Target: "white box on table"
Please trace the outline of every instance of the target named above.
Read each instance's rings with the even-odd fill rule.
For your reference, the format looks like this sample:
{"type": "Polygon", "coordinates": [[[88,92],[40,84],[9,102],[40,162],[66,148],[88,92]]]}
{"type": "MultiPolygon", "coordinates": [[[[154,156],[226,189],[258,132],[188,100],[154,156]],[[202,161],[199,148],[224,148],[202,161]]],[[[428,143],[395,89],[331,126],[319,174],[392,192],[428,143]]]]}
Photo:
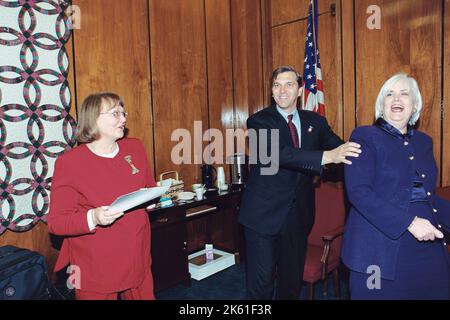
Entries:
{"type": "Polygon", "coordinates": [[[204,250],[199,251],[188,256],[189,262],[189,270],[192,279],[201,280],[209,276],[225,269],[235,264],[235,258],[234,254],[223,251],[217,249],[213,249],[214,253],[214,260],[210,261],[206,261],[206,251],[204,250]],[[194,261],[199,259],[203,254],[204,258],[204,263],[200,264],[193,263],[194,261]]]}

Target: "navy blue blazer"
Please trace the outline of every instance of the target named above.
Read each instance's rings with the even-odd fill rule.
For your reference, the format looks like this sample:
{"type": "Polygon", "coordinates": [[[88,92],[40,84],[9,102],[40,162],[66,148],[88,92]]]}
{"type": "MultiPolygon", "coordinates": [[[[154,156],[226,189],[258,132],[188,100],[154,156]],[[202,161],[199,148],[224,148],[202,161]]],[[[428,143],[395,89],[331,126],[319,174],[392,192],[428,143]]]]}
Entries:
{"type": "Polygon", "coordinates": [[[450,202],[438,197],[435,192],[438,171],[433,154],[433,146],[432,139],[422,132],[410,129],[408,133],[409,137],[394,133],[375,125],[359,127],[353,131],[350,140],[361,144],[361,153],[359,158],[352,159],[352,165],[345,165],[345,182],[348,198],[351,204],[351,208],[345,229],[342,252],[343,261],[350,269],[359,272],[366,273],[368,265],[378,265],[382,271],[382,277],[393,280],[395,276],[395,267],[399,246],[399,238],[403,235],[414,218],[408,211],[413,189],[413,181],[417,175],[421,177],[424,188],[429,198],[430,211],[434,212],[435,221],[429,221],[436,226],[441,225],[449,230],[450,224],[450,202]],[[420,168],[421,172],[416,172],[416,168],[420,168]]]}
{"type": "MultiPolygon", "coordinates": [[[[248,182],[242,199],[239,216],[239,223],[262,234],[274,235],[279,232],[291,208],[295,205],[300,213],[305,230],[309,232],[314,221],[314,190],[312,182],[312,176],[321,172],[321,165],[323,150],[332,150],[344,142],[333,133],[325,118],[311,111],[299,110],[301,125],[301,148],[294,148],[288,125],[285,119],[280,115],[275,106],[270,106],[248,117],[247,124],[247,129],[279,129],[279,141],[278,145],[279,161],[274,164],[280,168],[275,175],[261,175],[261,169],[269,167],[275,163],[263,164],[259,156],[256,164],[251,165],[248,182]]],[[[269,130],[268,135],[264,140],[267,144],[267,148],[263,152],[267,155],[267,150],[271,150],[271,136],[269,130]]],[[[258,135],[258,146],[263,138],[262,134],[258,135]]]]}

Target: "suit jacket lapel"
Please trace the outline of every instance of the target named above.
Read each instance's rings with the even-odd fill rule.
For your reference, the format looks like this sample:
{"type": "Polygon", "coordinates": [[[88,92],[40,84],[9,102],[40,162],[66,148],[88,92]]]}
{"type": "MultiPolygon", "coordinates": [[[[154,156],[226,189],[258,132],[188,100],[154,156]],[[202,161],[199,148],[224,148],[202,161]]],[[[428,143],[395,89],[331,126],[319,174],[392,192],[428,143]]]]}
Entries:
{"type": "Polygon", "coordinates": [[[271,111],[274,115],[275,120],[276,118],[277,124],[278,129],[279,127],[280,133],[280,138],[286,140],[284,141],[288,141],[291,146],[293,146],[293,142],[290,133],[288,126],[286,121],[276,108],[276,106],[271,106],[271,111]]]}
{"type": "Polygon", "coordinates": [[[301,126],[301,135],[300,139],[301,143],[301,148],[307,149],[311,149],[311,139],[308,139],[308,135],[313,127],[309,121],[305,119],[305,117],[300,113],[300,109],[299,111],[301,126]]]}

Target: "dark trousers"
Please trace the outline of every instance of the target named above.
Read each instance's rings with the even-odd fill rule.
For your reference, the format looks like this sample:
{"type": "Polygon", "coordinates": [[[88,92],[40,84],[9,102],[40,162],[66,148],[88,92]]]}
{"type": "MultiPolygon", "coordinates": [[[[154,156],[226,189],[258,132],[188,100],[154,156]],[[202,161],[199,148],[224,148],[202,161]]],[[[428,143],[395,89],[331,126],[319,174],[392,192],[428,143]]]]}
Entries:
{"type": "Polygon", "coordinates": [[[247,298],[256,300],[269,299],[286,300],[299,299],[300,296],[306,252],[307,238],[307,233],[300,224],[296,210],[292,209],[283,225],[281,231],[275,235],[269,235],[261,234],[249,228],[245,228],[246,245],[247,281],[247,298]]]}

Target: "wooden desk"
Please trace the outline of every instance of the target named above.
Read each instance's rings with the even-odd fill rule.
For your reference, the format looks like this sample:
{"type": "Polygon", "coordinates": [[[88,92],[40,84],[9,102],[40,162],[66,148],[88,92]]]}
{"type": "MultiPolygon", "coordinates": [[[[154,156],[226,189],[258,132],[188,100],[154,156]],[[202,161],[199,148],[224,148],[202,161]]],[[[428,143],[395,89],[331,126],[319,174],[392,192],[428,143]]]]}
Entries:
{"type": "Polygon", "coordinates": [[[149,213],[152,229],[152,245],[151,249],[152,259],[152,269],[155,287],[155,291],[159,291],[180,283],[190,286],[190,276],[188,268],[188,254],[204,249],[205,243],[212,243],[215,248],[235,254],[236,262],[239,263],[243,248],[242,234],[241,227],[237,222],[241,193],[240,189],[220,194],[214,193],[207,193],[206,198],[200,201],[191,201],[184,203],[178,203],[172,207],[155,210],[149,213]],[[217,208],[216,209],[186,217],[186,211],[204,205],[217,208]]]}

